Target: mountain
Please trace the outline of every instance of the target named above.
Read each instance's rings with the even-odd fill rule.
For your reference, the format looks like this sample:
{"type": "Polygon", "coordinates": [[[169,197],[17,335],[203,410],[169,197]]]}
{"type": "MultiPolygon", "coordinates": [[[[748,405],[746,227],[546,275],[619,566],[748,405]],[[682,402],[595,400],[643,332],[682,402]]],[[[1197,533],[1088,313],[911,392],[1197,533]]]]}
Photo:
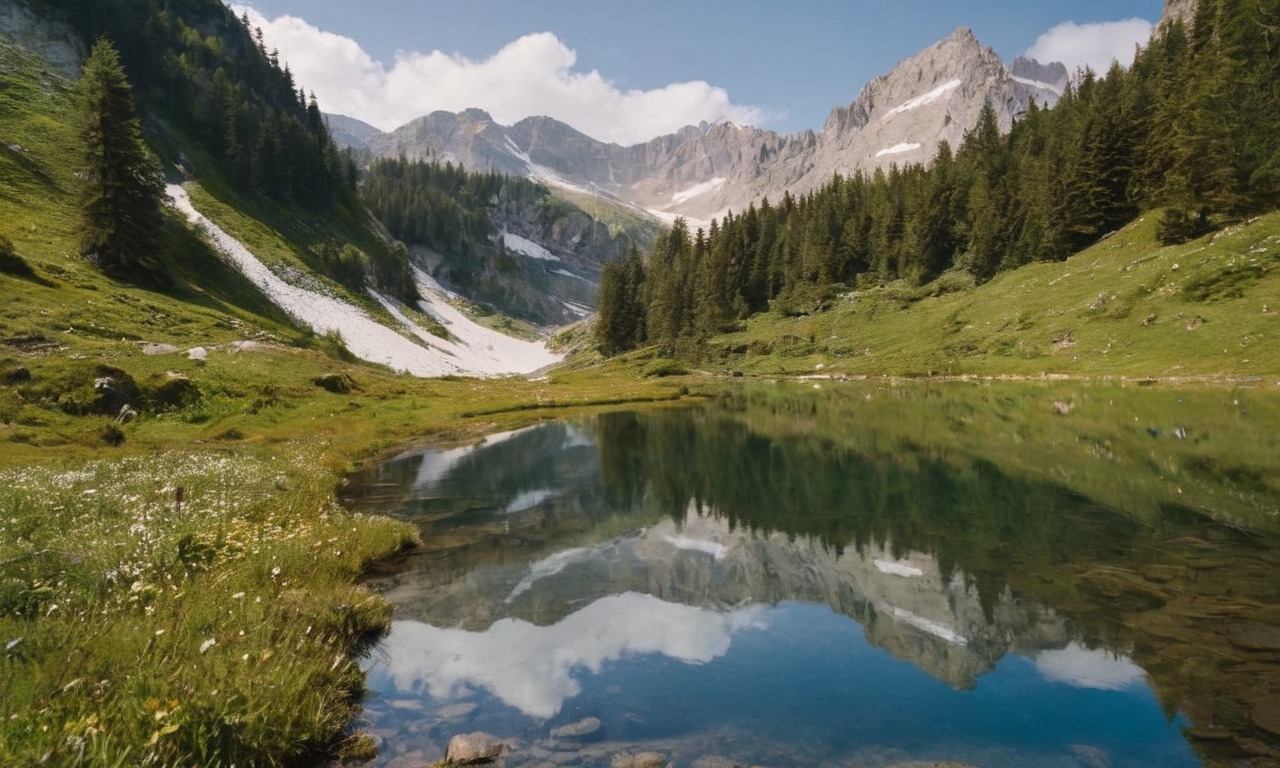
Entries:
{"type": "Polygon", "coordinates": [[[378,156],[435,157],[463,164],[467,168],[530,177],[558,187],[592,192],[647,211],[666,221],[681,216],[701,222],[767,197],[777,198],[787,191],[797,195],[817,188],[837,173],[868,172],[894,164],[927,163],[944,140],[956,147],[986,104],[993,106],[1004,129],[1034,100],[1040,105],[1053,105],[1068,81],[1065,66],[1020,59],[1009,66],[964,27],[867,84],[854,102],[834,110],[821,130],[787,135],[733,123],[700,124],[629,147],[600,142],[550,117],[529,117],[511,126],[500,125],[486,112],[474,108],[458,113],[434,112],[393,131],[366,139],[367,146],[378,156]]]}
{"type": "Polygon", "coordinates": [[[341,146],[347,146],[357,149],[367,149],[369,140],[382,133],[378,128],[351,117],[339,115],[325,114],[325,123],[333,140],[341,146]]]}

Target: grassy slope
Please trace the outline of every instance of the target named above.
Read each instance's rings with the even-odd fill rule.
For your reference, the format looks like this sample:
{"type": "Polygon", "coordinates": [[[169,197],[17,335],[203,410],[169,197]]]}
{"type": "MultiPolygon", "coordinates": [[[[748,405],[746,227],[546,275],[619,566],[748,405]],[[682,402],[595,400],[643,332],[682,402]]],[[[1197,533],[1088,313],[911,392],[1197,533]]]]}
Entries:
{"type": "MultiPolygon", "coordinates": [[[[13,241],[17,255],[0,269],[0,648],[0,764],[104,765],[165,764],[282,764],[331,748],[357,703],[362,677],[349,657],[387,621],[387,604],[352,584],[365,564],[409,543],[414,532],[398,523],[349,515],[335,506],[333,490],[352,460],[410,439],[459,439],[537,417],[534,407],[676,396],[676,389],[633,380],[423,381],[330,357],[285,317],[173,216],[164,257],[173,286],[159,291],[111,280],[75,254],[75,141],[69,83],[30,57],[0,43],[0,234],[13,241]],[[98,404],[93,379],[110,374],[143,413],[133,424],[114,424],[114,408],[98,404]],[[212,349],[203,364],[180,353],[145,356],[139,341],[212,349]],[[341,396],[321,390],[311,380],[330,372],[346,373],[354,388],[341,396]],[[248,339],[263,342],[257,350],[234,353],[215,345],[248,339]]],[[[230,200],[214,178],[199,201],[224,225],[274,261],[300,264],[289,238],[344,238],[348,223],[332,226],[303,212],[276,211],[270,225],[215,199],[230,200]]]]}
{"type": "Polygon", "coordinates": [[[1184,246],[1160,248],[1154,238],[1155,216],[1145,217],[1065,262],[1033,264],[1001,275],[984,285],[938,296],[927,296],[957,275],[920,290],[898,285],[861,291],[838,300],[832,310],[806,317],[784,318],[772,313],[753,319],[744,331],[715,340],[716,356],[726,367],[756,374],[811,373],[821,364],[825,373],[926,375],[931,374],[1036,375],[1046,373],[1091,376],[1115,375],[1169,377],[1225,374],[1248,376],[1280,373],[1280,347],[1269,342],[1280,330],[1280,214],[1272,214],[1184,246]]]}

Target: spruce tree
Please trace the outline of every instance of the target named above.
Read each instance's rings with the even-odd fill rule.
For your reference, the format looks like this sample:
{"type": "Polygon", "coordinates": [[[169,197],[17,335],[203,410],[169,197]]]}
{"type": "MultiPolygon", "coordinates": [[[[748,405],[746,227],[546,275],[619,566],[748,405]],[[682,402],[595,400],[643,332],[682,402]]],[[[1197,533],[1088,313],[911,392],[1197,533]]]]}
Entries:
{"type": "Polygon", "coordinates": [[[161,205],[164,187],[162,171],[143,141],[130,86],[120,63],[118,53],[109,41],[101,39],[94,46],[84,66],[78,89],[83,157],[80,241],[80,251],[106,271],[134,277],[142,276],[154,269],[163,220],[161,205]]]}

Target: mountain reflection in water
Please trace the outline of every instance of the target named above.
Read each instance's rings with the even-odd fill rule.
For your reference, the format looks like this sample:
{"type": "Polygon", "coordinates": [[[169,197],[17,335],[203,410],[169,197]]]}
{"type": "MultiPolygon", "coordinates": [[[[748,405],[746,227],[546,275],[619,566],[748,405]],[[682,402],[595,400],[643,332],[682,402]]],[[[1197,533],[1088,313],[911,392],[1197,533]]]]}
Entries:
{"type": "Polygon", "coordinates": [[[421,524],[428,549],[382,585],[396,606],[394,627],[371,662],[366,727],[384,740],[380,765],[436,760],[451,734],[485,729],[516,745],[507,765],[535,765],[556,754],[561,764],[606,765],[621,750],[657,749],[680,766],[715,757],[771,765],[891,765],[914,760],[966,760],[979,765],[1195,765],[1226,756],[1265,766],[1269,735],[1254,722],[1278,676],[1275,657],[1253,681],[1262,690],[1237,696],[1212,669],[1213,687],[1187,677],[1203,664],[1180,661],[1187,645],[1214,640],[1190,609],[1236,621],[1219,596],[1238,587],[1258,618],[1275,617],[1276,596],[1253,573],[1279,564],[1270,542],[1173,507],[1155,521],[1100,508],[1077,489],[1001,472],[985,455],[946,456],[899,435],[868,429],[854,447],[819,433],[828,401],[798,394],[767,411],[733,400],[700,410],[610,414],[503,434],[468,448],[409,452],[377,467],[355,484],[352,495],[363,508],[402,515],[421,524]],[[599,723],[580,744],[550,731],[587,717],[599,723]],[[1194,569],[1206,550],[1187,538],[1231,555],[1208,571],[1194,569]],[[1227,729],[1233,710],[1245,713],[1242,726],[1227,729]],[[1202,572],[1224,582],[1206,592],[1202,572]]]}

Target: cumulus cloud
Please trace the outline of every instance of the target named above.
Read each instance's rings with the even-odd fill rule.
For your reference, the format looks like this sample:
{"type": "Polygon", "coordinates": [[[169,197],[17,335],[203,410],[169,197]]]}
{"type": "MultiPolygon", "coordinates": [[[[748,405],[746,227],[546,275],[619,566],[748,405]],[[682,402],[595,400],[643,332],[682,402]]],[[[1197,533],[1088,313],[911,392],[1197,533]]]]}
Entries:
{"type": "Polygon", "coordinates": [[[1046,63],[1056,61],[1063,63],[1072,72],[1087,66],[1099,74],[1104,74],[1115,60],[1127,67],[1132,63],[1137,46],[1146,44],[1150,39],[1153,27],[1151,22],[1138,18],[1117,21],[1081,24],[1070,21],[1061,23],[1042,34],[1026,52],[1026,56],[1046,63]]]}
{"type": "Polygon", "coordinates": [[[622,90],[595,70],[584,72],[576,69],[577,53],[552,33],[529,34],[512,42],[487,59],[477,60],[442,52],[400,52],[390,66],[371,57],[355,40],[316,28],[303,19],[287,15],[269,19],[251,7],[233,6],[237,14],[247,11],[252,25],[262,28],[267,46],[277,48],[300,85],[315,92],[325,111],[353,116],[386,131],[436,110],[457,111],[474,107],[488,111],[499,123],[510,124],[529,116],[548,115],[600,140],[632,145],[701,121],[729,120],[745,124],[761,124],[769,117],[757,108],[734,104],[725,90],[701,81],[677,83],[650,90],[622,90]]]}

